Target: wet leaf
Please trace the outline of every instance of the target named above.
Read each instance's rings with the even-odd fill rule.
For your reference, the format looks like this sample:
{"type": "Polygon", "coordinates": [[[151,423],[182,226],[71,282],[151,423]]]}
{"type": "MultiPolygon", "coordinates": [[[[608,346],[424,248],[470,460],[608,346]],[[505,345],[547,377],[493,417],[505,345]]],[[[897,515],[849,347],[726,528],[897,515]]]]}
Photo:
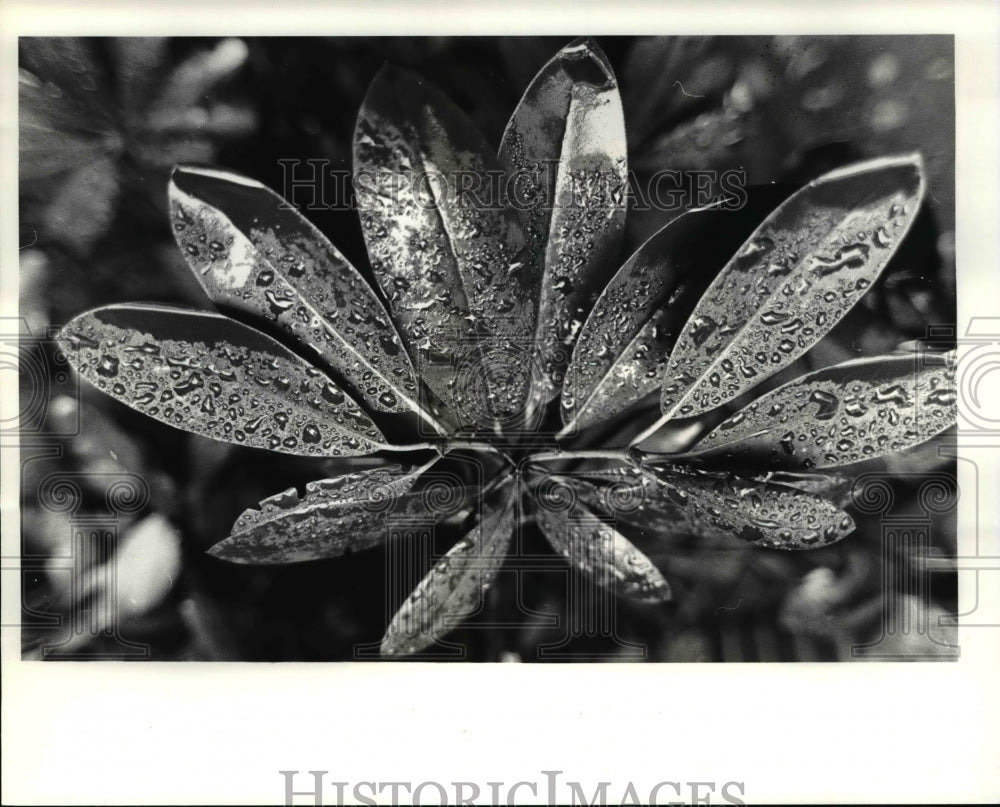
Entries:
{"type": "Polygon", "coordinates": [[[766,220],[724,268],[701,299],[670,355],[661,395],[661,409],[666,417],[699,415],[729,401],[790,364],[823,336],[863,295],[879,275],[911,224],[924,195],[923,172],[918,154],[857,163],[819,177],[791,197],[766,220]]]}
{"type": "Polygon", "coordinates": [[[500,175],[499,164],[467,116],[437,89],[412,73],[385,67],[373,81],[359,115],[354,138],[354,158],[361,222],[373,270],[425,382],[454,412],[462,423],[484,426],[521,415],[527,390],[528,363],[523,354],[530,339],[534,316],[530,268],[522,261],[523,234],[487,177],[500,175]]]}
{"type": "Polygon", "coordinates": [[[561,398],[563,419],[567,430],[590,426],[618,413],[660,387],[670,351],[697,298],[707,286],[706,273],[712,270],[713,245],[708,241],[741,243],[751,229],[737,214],[718,205],[711,209],[693,210],[674,219],[639,247],[611,280],[598,299],[579,334],[565,378],[561,398]]]}
{"type": "Polygon", "coordinates": [[[504,134],[499,153],[510,183],[515,182],[512,204],[520,211],[529,246],[528,260],[535,265],[527,277],[542,279],[535,295],[538,315],[535,333],[530,408],[535,409],[556,397],[579,329],[606,277],[604,270],[617,258],[626,211],[627,166],[624,122],[617,82],[603,51],[591,40],[577,40],[564,48],[537,74],[515,111],[504,134]]]}
{"type": "Polygon", "coordinates": [[[508,489],[499,502],[484,506],[479,524],[445,554],[411,593],[391,621],[381,645],[381,653],[385,656],[413,654],[426,648],[455,627],[459,621],[474,613],[503,563],[512,539],[516,514],[516,490],[508,489]]]}
{"type": "Polygon", "coordinates": [[[416,492],[411,489],[426,467],[406,472],[394,466],[309,483],[304,499],[292,488],[262,501],[259,507],[245,511],[235,523],[231,535],[211,548],[208,553],[223,560],[247,564],[283,564],[334,557],[370,548],[388,540],[393,530],[393,520],[424,516],[437,520],[463,502],[471,493],[466,488],[430,486],[416,492]]]}
{"type": "Polygon", "coordinates": [[[844,465],[908,449],[929,439],[955,424],[956,414],[955,353],[940,354],[916,353],[858,359],[810,373],[771,391],[728,418],[696,444],[691,453],[708,458],[721,457],[730,460],[752,460],[768,467],[797,470],[844,465]]]}
{"type": "Polygon", "coordinates": [[[366,414],[326,376],[264,334],[220,315],[162,306],[130,304],[102,307],[80,315],[66,325],[57,337],[77,371],[90,383],[123,403],[168,425],[215,439],[291,454],[314,456],[349,456],[372,453],[384,446],[382,434],[366,414]]]}
{"type": "Polygon", "coordinates": [[[251,179],[219,170],[182,167],[174,171],[169,188],[174,235],[195,276],[215,303],[272,322],[350,383],[355,393],[376,411],[387,412],[419,411],[417,383],[411,361],[384,307],[362,276],[311,223],[276,193],[251,179]]]}
{"type": "Polygon", "coordinates": [[[535,512],[538,525],[554,549],[568,559],[570,564],[588,576],[596,585],[628,598],[651,603],[667,601],[671,597],[669,585],[652,561],[614,528],[613,521],[601,518],[574,493],[577,481],[550,475],[535,490],[535,512]]]}
{"type": "Polygon", "coordinates": [[[799,489],[835,504],[839,508],[843,509],[852,505],[854,501],[853,487],[854,479],[848,476],[829,472],[820,474],[799,473],[791,472],[772,472],[756,475],[750,478],[756,482],[766,482],[799,489]]]}
{"type": "Polygon", "coordinates": [[[785,485],[742,478],[726,474],[709,474],[671,465],[638,472],[631,468],[612,469],[603,475],[604,484],[572,478],[577,494],[588,506],[603,511],[616,520],[659,535],[687,534],[707,536],[730,535],[758,546],[782,549],[810,549],[834,543],[852,532],[856,526],[849,515],[819,496],[785,485]]]}

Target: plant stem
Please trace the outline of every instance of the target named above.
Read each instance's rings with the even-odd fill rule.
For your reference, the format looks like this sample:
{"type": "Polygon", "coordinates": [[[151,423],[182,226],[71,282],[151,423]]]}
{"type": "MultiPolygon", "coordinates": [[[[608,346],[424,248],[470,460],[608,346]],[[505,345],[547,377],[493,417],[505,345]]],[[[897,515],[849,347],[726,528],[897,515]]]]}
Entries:
{"type": "Polygon", "coordinates": [[[440,446],[440,451],[444,454],[448,454],[453,452],[462,450],[494,454],[502,459],[512,467],[516,467],[514,461],[509,457],[505,451],[493,445],[488,443],[469,441],[470,442],[456,441],[451,442],[447,442],[440,446]]]}
{"type": "Polygon", "coordinates": [[[458,451],[466,451],[492,454],[500,458],[513,468],[516,468],[516,464],[505,451],[489,443],[461,440],[438,443],[425,442],[401,445],[385,444],[380,446],[380,450],[403,453],[421,451],[433,451],[442,456],[458,451]]]}
{"type": "Polygon", "coordinates": [[[663,415],[648,428],[631,441],[630,445],[633,446],[640,444],[651,436],[670,420],[673,414],[673,411],[663,415]]]}
{"type": "Polygon", "coordinates": [[[601,459],[630,464],[635,464],[637,458],[640,462],[644,455],[622,450],[582,450],[578,451],[559,451],[536,454],[528,457],[528,462],[546,462],[566,460],[601,459]]]}
{"type": "Polygon", "coordinates": [[[398,452],[403,453],[421,451],[438,451],[439,446],[428,442],[418,443],[401,445],[389,444],[382,444],[378,447],[383,451],[398,452]]]}
{"type": "Polygon", "coordinates": [[[440,436],[446,436],[448,433],[444,426],[439,423],[434,417],[421,406],[414,404],[416,413],[435,430],[440,436]]]}

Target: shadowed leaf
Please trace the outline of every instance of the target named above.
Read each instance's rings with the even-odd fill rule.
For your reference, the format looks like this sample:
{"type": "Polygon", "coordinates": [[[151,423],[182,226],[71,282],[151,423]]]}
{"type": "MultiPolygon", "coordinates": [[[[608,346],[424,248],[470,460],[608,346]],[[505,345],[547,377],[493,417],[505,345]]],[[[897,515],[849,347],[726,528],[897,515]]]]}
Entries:
{"type": "Polygon", "coordinates": [[[80,374],[99,389],[131,407],[168,425],[219,440],[285,453],[312,456],[351,456],[372,453],[384,446],[382,434],[366,414],[326,376],[264,334],[217,314],[160,306],[131,304],[107,306],[80,315],[66,325],[57,337],[80,374]]]}
{"type": "Polygon", "coordinates": [[[693,447],[691,454],[744,461],[751,459],[768,467],[798,470],[844,465],[907,449],[926,441],[954,424],[956,418],[955,353],[942,354],[916,353],[859,359],[813,372],[773,390],[728,418],[693,447]]]}
{"type": "Polygon", "coordinates": [[[597,585],[627,598],[650,603],[668,601],[671,596],[669,585],[652,561],[614,528],[613,522],[598,517],[576,492],[576,480],[551,476],[536,487],[534,509],[539,527],[551,545],[597,585]]]}
{"type": "Polygon", "coordinates": [[[514,204],[520,211],[529,246],[528,260],[535,265],[528,277],[542,279],[535,295],[537,311],[530,409],[535,410],[558,395],[578,330],[606,278],[605,269],[617,256],[625,219],[627,175],[625,129],[617,82],[604,53],[591,40],[578,40],[563,48],[538,74],[524,94],[505,131],[499,153],[509,179],[514,181],[514,204]]]}
{"type": "MultiPolygon", "coordinates": [[[[304,499],[292,488],[262,501],[259,508],[246,510],[235,523],[231,535],[211,548],[208,553],[223,560],[247,564],[281,564],[335,557],[351,552],[364,550],[385,542],[390,536],[392,519],[418,516],[438,518],[443,515],[440,486],[433,486],[417,491],[410,490],[427,466],[407,472],[392,466],[309,483],[304,499]]],[[[471,494],[466,488],[452,487],[444,490],[450,509],[471,494]]]]}
{"type": "Polygon", "coordinates": [[[527,391],[528,362],[523,355],[534,321],[530,268],[521,259],[524,243],[520,228],[486,178],[499,174],[499,164],[468,117],[436,88],[414,74],[386,67],[374,79],[360,112],[354,136],[354,165],[358,181],[357,196],[362,227],[374,271],[424,381],[464,424],[492,425],[493,420],[520,416],[527,391]]]}
{"type": "Polygon", "coordinates": [[[169,188],[174,235],[194,274],[214,303],[273,322],[350,383],[356,394],[377,412],[419,411],[416,376],[408,356],[384,306],[359,273],[319,231],[276,193],[251,179],[218,170],[181,167],[174,171],[169,188]]]}
{"type": "Polygon", "coordinates": [[[719,274],[700,301],[677,342],[669,359],[661,395],[661,409],[666,417],[698,415],[726,403],[790,364],[825,334],[855,304],[878,277],[912,222],[925,192],[919,155],[871,160],[842,168],[816,179],[787,200],[757,230],[719,274]]]}
{"type": "Polygon", "coordinates": [[[455,627],[459,621],[474,613],[503,563],[512,539],[516,514],[516,489],[510,489],[503,494],[500,501],[484,506],[478,525],[446,553],[417,586],[393,617],[381,645],[381,653],[386,656],[412,654],[424,649],[455,627]]]}
{"type": "Polygon", "coordinates": [[[809,549],[834,543],[852,532],[855,526],[850,516],[826,500],[806,491],[780,484],[752,480],[728,475],[703,473],[677,466],[667,466],[638,473],[630,468],[612,469],[600,476],[596,472],[587,476],[604,484],[573,478],[578,495],[588,506],[603,511],[616,520],[656,534],[730,535],[760,546],[783,549],[809,549]]]}

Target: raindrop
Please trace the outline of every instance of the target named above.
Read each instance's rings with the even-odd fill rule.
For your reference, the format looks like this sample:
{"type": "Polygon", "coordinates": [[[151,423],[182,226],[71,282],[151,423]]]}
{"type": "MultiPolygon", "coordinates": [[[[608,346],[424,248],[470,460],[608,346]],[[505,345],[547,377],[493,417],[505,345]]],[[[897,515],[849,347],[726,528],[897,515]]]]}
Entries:
{"type": "Polygon", "coordinates": [[[809,403],[817,403],[819,407],[815,415],[816,420],[828,420],[833,418],[837,410],[839,403],[839,399],[831,393],[819,390],[815,390],[809,397],[809,403]]]}
{"type": "Polygon", "coordinates": [[[766,311],[759,316],[762,323],[769,326],[778,324],[788,320],[791,316],[790,312],[766,311]]]}
{"type": "Polygon", "coordinates": [[[195,372],[191,372],[185,380],[174,386],[174,392],[179,395],[185,395],[204,386],[204,381],[201,375],[195,372]]]}
{"type": "Polygon", "coordinates": [[[718,327],[716,322],[709,316],[699,316],[692,320],[689,334],[696,347],[701,347],[715,329],[718,327]]]}
{"type": "Polygon", "coordinates": [[[870,249],[869,245],[857,243],[839,248],[832,257],[816,257],[811,268],[813,272],[821,276],[825,276],[844,269],[856,269],[861,267],[866,263],[870,249]]]}
{"type": "Polygon", "coordinates": [[[96,370],[99,375],[110,378],[118,376],[119,368],[119,359],[113,356],[107,355],[103,355],[98,364],[96,370]]]}
{"type": "Polygon", "coordinates": [[[860,417],[867,413],[868,408],[862,400],[856,397],[851,398],[846,400],[844,406],[845,412],[852,417],[860,417]]]}
{"type": "Polygon", "coordinates": [[[901,386],[897,384],[882,388],[876,391],[874,395],[875,402],[880,403],[891,403],[897,406],[909,406],[909,401],[906,390],[901,386]]]}
{"type": "Polygon", "coordinates": [[[957,396],[954,390],[950,389],[939,389],[933,391],[926,396],[926,403],[941,405],[951,405],[956,402],[957,396]]]}
{"type": "Polygon", "coordinates": [[[758,262],[761,256],[775,247],[773,240],[767,237],[761,237],[751,241],[737,257],[736,262],[738,268],[742,271],[746,271],[758,262]]]}
{"type": "Polygon", "coordinates": [[[873,236],[873,240],[876,245],[882,248],[887,248],[891,246],[893,242],[892,238],[888,233],[885,228],[880,226],[875,232],[873,236]]]}

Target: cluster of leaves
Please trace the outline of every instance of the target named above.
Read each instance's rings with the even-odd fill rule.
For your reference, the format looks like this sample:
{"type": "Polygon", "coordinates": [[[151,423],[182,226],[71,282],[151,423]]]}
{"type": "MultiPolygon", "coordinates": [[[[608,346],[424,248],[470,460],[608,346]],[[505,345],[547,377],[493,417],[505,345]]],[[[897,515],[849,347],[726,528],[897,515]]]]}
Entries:
{"type": "Polygon", "coordinates": [[[842,319],[880,276],[916,217],[925,193],[922,162],[916,154],[871,160],[834,170],[808,183],[751,230],[721,270],[705,261],[706,239],[730,214],[721,207],[688,212],[650,236],[604,286],[607,268],[620,251],[626,208],[626,135],[617,82],[607,58],[592,41],[578,41],[562,49],[533,79],[494,153],[464,112],[417,75],[386,67],[371,84],[354,133],[354,168],[375,180],[357,201],[377,291],[312,224],[257,181],[215,169],[179,167],[170,182],[171,220],[177,243],[218,313],[139,304],[107,306],[79,315],[60,335],[80,374],[99,389],[152,418],[207,437],[285,454],[329,458],[400,452],[425,454],[409,468],[386,464],[313,482],[302,497],[293,488],[244,513],[212,554],[239,563],[277,563],[334,557],[384,542],[393,519],[441,519],[466,533],[426,575],[393,618],[381,647],[385,654],[417,653],[449,631],[457,616],[472,613],[529,522],[597,585],[646,603],[669,600],[671,588],[657,566],[624,535],[631,529],[739,540],[765,547],[803,549],[826,546],[853,532],[856,523],[833,496],[829,479],[810,473],[915,447],[948,427],[954,419],[952,356],[920,350],[848,362],[801,376],[768,390],[760,385],[789,367],[842,319]],[[463,177],[499,174],[515,179],[528,206],[487,205],[461,191],[463,177]],[[622,442],[598,434],[655,395],[662,417],[622,442]],[[429,170],[441,184],[431,190],[412,179],[429,170]],[[445,466],[465,455],[467,474],[445,466]],[[419,432],[419,442],[399,442],[407,430],[419,432]]]}
{"type": "Polygon", "coordinates": [[[175,163],[189,161],[211,162],[216,155],[216,142],[245,135],[256,129],[255,113],[246,104],[221,101],[215,89],[230,81],[247,60],[247,46],[239,39],[223,40],[179,58],[171,56],[169,39],[153,37],[118,38],[107,40],[29,37],[21,40],[19,81],[20,151],[19,170],[22,193],[22,231],[34,231],[27,243],[55,243],[86,257],[109,228],[123,203],[160,209],[162,179],[175,163]]]}

